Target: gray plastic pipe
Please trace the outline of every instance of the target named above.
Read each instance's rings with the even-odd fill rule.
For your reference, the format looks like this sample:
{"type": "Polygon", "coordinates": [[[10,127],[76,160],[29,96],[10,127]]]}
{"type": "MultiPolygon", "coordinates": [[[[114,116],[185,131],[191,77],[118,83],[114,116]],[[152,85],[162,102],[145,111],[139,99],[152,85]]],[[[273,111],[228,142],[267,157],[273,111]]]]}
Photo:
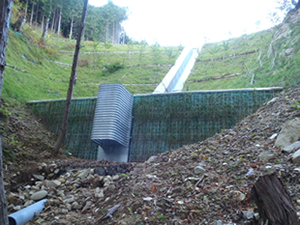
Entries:
{"type": "Polygon", "coordinates": [[[10,215],[9,214],[8,220],[9,218],[9,225],[22,225],[29,221],[34,217],[35,213],[36,212],[40,212],[43,210],[44,206],[44,204],[47,200],[48,199],[44,199],[31,205],[25,208],[10,215]]]}

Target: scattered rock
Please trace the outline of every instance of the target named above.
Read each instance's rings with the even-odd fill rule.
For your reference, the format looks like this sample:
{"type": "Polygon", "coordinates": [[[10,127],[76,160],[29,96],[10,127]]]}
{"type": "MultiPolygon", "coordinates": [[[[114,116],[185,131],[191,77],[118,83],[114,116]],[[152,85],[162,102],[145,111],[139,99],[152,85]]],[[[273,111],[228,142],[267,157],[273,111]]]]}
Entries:
{"type": "Polygon", "coordinates": [[[296,141],[298,142],[295,142],[292,144],[283,148],[282,151],[282,152],[286,152],[289,153],[295,150],[295,149],[299,149],[300,147],[300,141],[296,141]]]}
{"type": "Polygon", "coordinates": [[[40,175],[33,174],[33,177],[37,180],[43,181],[45,179],[44,176],[40,175]]]}
{"type": "Polygon", "coordinates": [[[55,188],[61,185],[61,181],[57,180],[51,180],[53,181],[46,180],[45,182],[45,186],[49,188],[55,188]]]}
{"type": "Polygon", "coordinates": [[[295,163],[300,164],[300,150],[296,151],[292,156],[292,161],[295,163]]]}
{"type": "Polygon", "coordinates": [[[297,118],[293,119],[286,122],[285,122],[279,134],[275,143],[275,146],[284,148],[285,147],[290,145],[297,141],[300,137],[300,120],[297,118]]]}
{"type": "Polygon", "coordinates": [[[80,172],[78,175],[78,177],[82,180],[88,179],[87,178],[91,173],[92,175],[92,170],[90,169],[86,169],[81,171],[80,172]]]}
{"type": "Polygon", "coordinates": [[[92,207],[92,202],[91,201],[87,201],[81,212],[83,212],[89,209],[90,209],[91,205],[92,207]]]}
{"type": "Polygon", "coordinates": [[[146,197],[142,199],[145,201],[150,201],[154,199],[151,197],[146,197]]]}
{"type": "Polygon", "coordinates": [[[260,160],[268,161],[273,158],[274,158],[274,154],[272,152],[268,151],[263,151],[265,152],[260,153],[258,157],[260,160]]]}
{"type": "Polygon", "coordinates": [[[100,168],[96,162],[80,160],[77,166],[69,166],[67,170],[58,163],[41,166],[43,170],[49,169],[45,174],[39,173],[49,180],[34,180],[28,185],[20,186],[8,199],[10,212],[23,207],[34,201],[29,199],[34,192],[44,190],[48,192],[47,200],[44,210],[36,220],[44,224],[98,224],[101,217],[107,214],[108,210],[119,203],[123,205],[116,214],[101,224],[134,224],[138,221],[142,224],[215,224],[223,225],[236,224],[250,224],[251,220],[259,220],[259,215],[253,212],[253,205],[248,198],[248,191],[259,175],[273,171],[277,171],[282,180],[296,205],[298,212],[300,208],[300,197],[298,181],[300,170],[293,162],[297,162],[297,157],[292,162],[290,154],[281,154],[279,147],[274,146],[275,138],[269,139],[275,134],[279,133],[283,123],[294,116],[290,106],[292,100],[298,97],[300,93],[300,86],[298,92],[291,91],[278,98],[242,121],[231,129],[225,130],[204,141],[156,156],[154,163],[136,163],[134,169],[129,174],[120,174],[124,172],[119,169],[119,175],[107,176],[108,168],[105,161],[100,168]],[[53,174],[53,180],[49,179],[49,174],[53,174]],[[61,172],[54,173],[59,167],[61,172]],[[46,185],[49,181],[53,185],[46,185]],[[103,173],[99,176],[97,171],[103,173]],[[82,162],[84,166],[78,166],[82,162]],[[200,168],[201,173],[196,172],[200,168]]]}
{"type": "Polygon", "coordinates": [[[32,195],[31,195],[30,199],[36,201],[38,201],[44,198],[48,195],[48,192],[44,190],[40,190],[42,191],[39,191],[35,193],[32,195]]]}
{"type": "Polygon", "coordinates": [[[254,218],[254,212],[252,211],[243,211],[244,218],[248,220],[250,220],[254,218]]]}
{"type": "Polygon", "coordinates": [[[270,137],[268,138],[271,139],[271,140],[277,137],[278,135],[279,134],[275,133],[270,137]]]}
{"type": "Polygon", "coordinates": [[[148,160],[145,162],[150,163],[156,162],[155,161],[157,157],[158,156],[150,156],[148,160]]]}
{"type": "Polygon", "coordinates": [[[194,169],[194,173],[197,174],[202,174],[206,172],[206,171],[203,167],[199,166],[196,166],[194,169]]]}

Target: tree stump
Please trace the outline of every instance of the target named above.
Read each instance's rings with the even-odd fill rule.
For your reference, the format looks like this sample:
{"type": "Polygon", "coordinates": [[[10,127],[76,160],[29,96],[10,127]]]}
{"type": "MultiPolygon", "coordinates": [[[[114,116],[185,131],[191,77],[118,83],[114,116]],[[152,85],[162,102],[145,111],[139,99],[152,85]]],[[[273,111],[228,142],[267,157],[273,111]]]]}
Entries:
{"type": "Polygon", "coordinates": [[[269,225],[295,225],[300,224],[297,216],[296,211],[293,205],[290,197],[284,187],[282,183],[278,178],[276,173],[259,177],[258,181],[256,182],[251,191],[251,196],[254,200],[258,208],[261,220],[265,222],[267,220],[269,225]]]}

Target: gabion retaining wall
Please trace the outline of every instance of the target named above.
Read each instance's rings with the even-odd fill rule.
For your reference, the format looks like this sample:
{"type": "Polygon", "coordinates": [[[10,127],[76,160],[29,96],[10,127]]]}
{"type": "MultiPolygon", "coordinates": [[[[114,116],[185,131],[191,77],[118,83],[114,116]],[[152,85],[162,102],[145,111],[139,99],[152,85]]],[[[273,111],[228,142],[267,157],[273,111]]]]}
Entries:
{"type": "MultiPolygon", "coordinates": [[[[189,144],[201,141],[224,129],[230,128],[243,118],[248,115],[254,112],[264,103],[272,99],[281,88],[266,88],[264,89],[249,89],[231,90],[188,92],[161,94],[139,95],[134,96],[133,109],[133,116],[131,134],[131,140],[129,150],[129,161],[143,161],[154,155],[189,144]]],[[[97,145],[91,141],[91,136],[92,126],[96,105],[96,98],[72,99],[68,131],[65,141],[66,145],[75,156],[87,159],[97,159],[97,145]]],[[[39,101],[29,102],[29,106],[32,108],[34,113],[41,118],[44,123],[52,132],[59,133],[64,108],[65,100],[55,100],[51,101],[39,101]]]]}
{"type": "MultiPolygon", "coordinates": [[[[95,111],[97,99],[96,97],[94,98],[82,98],[72,99],[70,110],[67,133],[65,138],[64,143],[71,152],[76,156],[80,158],[89,159],[97,159],[98,148],[97,144],[91,141],[91,137],[93,122],[95,111]]],[[[43,124],[51,131],[57,134],[59,134],[61,127],[64,111],[66,100],[49,100],[47,101],[32,101],[28,103],[30,107],[35,115],[42,119],[43,124]]]]}

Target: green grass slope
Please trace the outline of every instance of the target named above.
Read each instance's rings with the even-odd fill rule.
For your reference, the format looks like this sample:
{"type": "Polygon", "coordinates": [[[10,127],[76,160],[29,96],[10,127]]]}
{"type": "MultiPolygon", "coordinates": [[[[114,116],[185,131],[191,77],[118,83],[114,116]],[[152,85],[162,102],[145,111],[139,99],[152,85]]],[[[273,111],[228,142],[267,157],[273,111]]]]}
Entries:
{"type": "Polygon", "coordinates": [[[184,90],[202,90],[225,89],[244,88],[267,87],[277,86],[290,87],[298,84],[300,80],[300,52],[299,54],[300,44],[299,40],[300,34],[300,21],[299,10],[288,15],[283,23],[271,29],[239,37],[216,43],[212,43],[204,45],[196,61],[195,67],[185,84],[184,90]]]}
{"type": "MultiPolygon", "coordinates": [[[[204,44],[191,74],[185,84],[184,90],[197,90],[247,88],[279,86],[288,87],[298,84],[300,77],[300,56],[299,52],[300,46],[300,19],[299,10],[288,15],[283,23],[271,29],[215,43],[204,44]]],[[[65,98],[67,91],[76,41],[62,38],[58,39],[56,34],[49,34],[44,44],[40,42],[41,31],[25,25],[21,33],[17,33],[10,30],[7,52],[7,66],[5,71],[3,93],[4,99],[17,102],[25,102],[31,100],[52,99],[65,98]]],[[[166,47],[128,44],[124,45],[115,45],[84,41],[82,45],[77,72],[78,77],[73,97],[87,97],[96,96],[100,84],[111,83],[122,83],[132,94],[152,93],[175,62],[183,47],[166,47]]]]}
{"type": "MultiPolygon", "coordinates": [[[[9,101],[24,102],[31,100],[50,99],[65,98],[68,86],[76,41],[62,38],[57,39],[55,35],[49,34],[45,43],[40,42],[41,31],[25,25],[21,33],[9,31],[9,37],[6,60],[8,65],[6,68],[4,78],[3,97],[9,101]]],[[[82,44],[81,53],[79,58],[77,74],[78,78],[74,90],[74,97],[87,97],[96,96],[100,84],[109,83],[119,83],[124,84],[129,91],[134,94],[141,93],[152,93],[157,85],[163,78],[180,54],[182,47],[161,47],[157,45],[150,46],[146,45],[114,45],[84,41],[82,44]]]]}

